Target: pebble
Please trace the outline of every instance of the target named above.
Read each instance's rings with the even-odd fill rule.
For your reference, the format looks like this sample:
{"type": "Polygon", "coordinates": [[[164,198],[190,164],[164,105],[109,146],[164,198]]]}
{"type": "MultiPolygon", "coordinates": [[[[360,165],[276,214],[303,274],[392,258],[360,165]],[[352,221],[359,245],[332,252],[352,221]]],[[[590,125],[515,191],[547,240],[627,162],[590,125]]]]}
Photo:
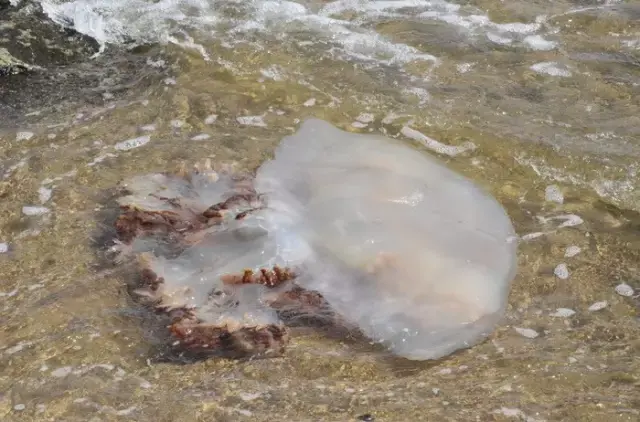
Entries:
{"type": "Polygon", "coordinates": [[[249,393],[241,392],[239,395],[240,398],[244,401],[251,401],[261,397],[262,394],[260,393],[249,393]]]}
{"type": "Polygon", "coordinates": [[[397,120],[399,118],[404,116],[393,112],[391,112],[385,116],[382,120],[382,123],[387,125],[393,123],[393,121],[397,120]]]}
{"type": "Polygon", "coordinates": [[[533,232],[535,233],[530,233],[526,234],[521,237],[522,240],[525,241],[531,240],[542,236],[546,233],[543,232],[533,232]]]}
{"type": "Polygon", "coordinates": [[[536,331],[532,329],[526,328],[514,327],[515,331],[519,334],[527,338],[533,339],[538,337],[539,333],[536,331]]]}
{"type": "Polygon", "coordinates": [[[51,199],[52,193],[52,189],[43,186],[38,189],[39,200],[43,205],[45,203],[51,199]]]}
{"type": "Polygon", "coordinates": [[[239,124],[248,126],[263,127],[267,127],[267,125],[264,121],[264,117],[260,115],[256,116],[240,116],[236,118],[236,120],[239,124]]]}
{"type": "Polygon", "coordinates": [[[117,143],[114,147],[117,150],[121,151],[125,151],[137,148],[142,146],[146,144],[151,140],[150,136],[147,135],[135,138],[134,138],[117,143]]]}
{"type": "Polygon", "coordinates": [[[16,134],[16,141],[22,141],[29,140],[34,136],[34,132],[22,131],[16,134]]]}
{"type": "Polygon", "coordinates": [[[15,289],[9,292],[0,292],[0,297],[11,297],[15,296],[18,292],[18,288],[15,288],[15,289]]]}
{"type": "Polygon", "coordinates": [[[156,126],[154,124],[150,124],[148,125],[142,126],[140,129],[143,131],[148,132],[152,132],[156,130],[156,126]]]}
{"type": "Polygon", "coordinates": [[[546,187],[545,192],[545,200],[549,202],[554,202],[560,204],[562,204],[564,200],[564,197],[560,189],[557,185],[551,185],[546,187]]]}
{"type": "Polygon", "coordinates": [[[473,67],[473,63],[462,63],[457,65],[456,64],[456,68],[459,73],[467,73],[473,67]]]}
{"type": "Polygon", "coordinates": [[[191,140],[196,141],[202,141],[206,140],[210,138],[210,135],[205,133],[201,133],[203,134],[194,135],[196,136],[191,137],[191,140]]]}
{"type": "Polygon", "coordinates": [[[31,216],[39,216],[44,215],[50,212],[50,209],[46,207],[34,206],[25,206],[22,208],[22,212],[24,215],[31,216]]]}
{"type": "Polygon", "coordinates": [[[185,122],[184,121],[175,119],[176,120],[171,120],[170,123],[171,127],[178,129],[184,126],[185,122]]]}
{"type": "Polygon", "coordinates": [[[236,117],[236,121],[242,125],[248,126],[263,127],[267,127],[267,125],[264,120],[264,116],[238,116],[240,117],[236,117]]]}
{"type": "Polygon", "coordinates": [[[508,417],[517,418],[521,420],[524,420],[524,414],[520,409],[516,408],[509,408],[503,407],[499,409],[494,411],[493,413],[497,414],[501,414],[508,417]]]}
{"type": "Polygon", "coordinates": [[[23,342],[21,341],[15,346],[9,348],[5,350],[5,354],[10,355],[17,353],[21,351],[26,347],[28,347],[32,345],[34,343],[30,342],[23,342]]]}
{"type": "Polygon", "coordinates": [[[41,230],[35,228],[31,228],[23,231],[19,233],[16,237],[18,239],[22,239],[30,237],[34,237],[38,236],[41,232],[41,230]]]}
{"type": "Polygon", "coordinates": [[[558,216],[557,215],[556,219],[564,219],[565,221],[561,224],[557,228],[571,227],[579,225],[583,223],[584,221],[581,217],[574,214],[568,214],[570,215],[558,216]]]}
{"type": "Polygon", "coordinates": [[[569,272],[566,264],[564,263],[560,263],[562,264],[557,265],[554,270],[554,275],[559,278],[564,280],[568,278],[569,276],[569,272]]]}
{"type": "Polygon", "coordinates": [[[306,107],[311,107],[315,105],[316,103],[316,99],[314,98],[310,98],[310,99],[304,102],[303,105],[306,107]]]}
{"type": "Polygon", "coordinates": [[[631,297],[634,293],[634,289],[626,283],[622,283],[615,287],[616,294],[617,293],[622,296],[627,297],[631,297]]]}
{"type": "Polygon", "coordinates": [[[108,153],[107,154],[101,155],[93,159],[91,162],[87,163],[87,166],[92,167],[102,162],[106,159],[112,157],[117,157],[117,155],[116,154],[108,153]]]}
{"type": "Polygon", "coordinates": [[[564,318],[573,316],[576,312],[574,310],[567,308],[557,308],[555,312],[551,313],[550,316],[555,317],[562,317],[564,318]]]}
{"type": "Polygon", "coordinates": [[[136,410],[137,408],[137,406],[132,406],[130,407],[125,409],[119,410],[115,412],[115,415],[120,416],[126,416],[130,414],[136,410]]]}
{"type": "Polygon", "coordinates": [[[414,140],[420,143],[427,148],[444,155],[450,156],[454,156],[468,151],[472,151],[476,149],[476,145],[471,142],[465,142],[460,145],[447,145],[427,136],[420,132],[408,126],[404,126],[401,130],[401,134],[406,137],[414,140]]]}
{"type": "Polygon", "coordinates": [[[581,248],[577,246],[570,246],[566,248],[564,256],[568,258],[573,257],[580,253],[581,252],[581,248]]]}
{"type": "Polygon", "coordinates": [[[373,114],[369,113],[362,113],[355,119],[359,122],[367,124],[373,122],[375,118],[375,117],[373,114]]]}
{"type": "Polygon", "coordinates": [[[25,410],[26,407],[25,404],[18,404],[14,406],[14,410],[18,411],[22,411],[25,410]]]}
{"type": "Polygon", "coordinates": [[[65,366],[56,369],[51,372],[51,376],[58,378],[63,378],[67,376],[72,372],[73,368],[70,366],[65,366]]]}
{"type": "Polygon", "coordinates": [[[214,123],[217,121],[218,115],[214,114],[207,116],[204,121],[205,124],[209,125],[214,123]]]}
{"type": "MultiPolygon", "coordinates": [[[[541,62],[530,66],[530,69],[540,74],[545,74],[550,76],[563,77],[569,77],[573,74],[567,67],[555,62],[541,62]]],[[[523,40],[525,44],[527,44],[532,47],[538,47],[535,49],[547,50],[552,49],[555,45],[554,43],[546,40],[539,36],[528,36],[523,40]]]]}
{"type": "Polygon", "coordinates": [[[242,415],[247,417],[251,417],[253,414],[252,412],[246,409],[233,409],[233,410],[242,415]]]}
{"type": "Polygon", "coordinates": [[[593,312],[601,310],[607,307],[608,306],[608,302],[606,301],[600,301],[593,303],[588,309],[588,310],[593,312]]]}
{"type": "Polygon", "coordinates": [[[9,249],[9,248],[8,244],[4,242],[0,243],[0,254],[7,253],[9,249]]]}

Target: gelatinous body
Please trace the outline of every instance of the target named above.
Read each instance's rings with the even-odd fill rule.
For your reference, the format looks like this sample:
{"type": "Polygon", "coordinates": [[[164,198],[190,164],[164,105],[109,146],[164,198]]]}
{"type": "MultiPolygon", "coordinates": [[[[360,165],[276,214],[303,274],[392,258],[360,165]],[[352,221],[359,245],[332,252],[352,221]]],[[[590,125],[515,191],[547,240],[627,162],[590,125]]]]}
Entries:
{"type": "Polygon", "coordinates": [[[447,168],[435,158],[390,138],[347,133],[317,119],[305,121],[296,134],[286,137],[277,148],[273,159],[264,163],[253,178],[204,170],[185,177],[158,175],[140,177],[127,184],[130,195],[121,199],[120,237],[133,253],[144,253],[143,268],[155,277],[141,292],[169,312],[184,308],[171,331],[186,344],[214,348],[223,343],[250,353],[282,348],[287,339],[285,322],[310,317],[346,326],[386,345],[393,353],[411,359],[434,359],[476,343],[488,335],[502,316],[516,267],[516,238],[509,218],[497,202],[470,181],[447,168]],[[193,338],[195,332],[206,332],[198,339],[193,338]]]}

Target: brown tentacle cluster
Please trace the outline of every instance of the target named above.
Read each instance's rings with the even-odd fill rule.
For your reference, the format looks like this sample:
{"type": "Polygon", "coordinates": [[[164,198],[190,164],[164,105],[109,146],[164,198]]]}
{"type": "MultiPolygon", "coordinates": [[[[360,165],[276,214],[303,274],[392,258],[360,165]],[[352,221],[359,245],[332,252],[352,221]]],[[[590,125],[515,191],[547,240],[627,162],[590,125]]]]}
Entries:
{"type": "Polygon", "coordinates": [[[259,284],[268,287],[276,287],[294,279],[295,279],[296,275],[291,269],[287,268],[283,269],[275,265],[272,270],[262,269],[258,272],[254,272],[249,269],[245,270],[242,274],[229,274],[221,277],[222,282],[226,285],[259,284]]]}
{"type": "Polygon", "coordinates": [[[243,214],[245,217],[249,212],[262,208],[261,197],[255,191],[250,191],[246,193],[238,193],[233,195],[227,199],[217,204],[212,205],[203,212],[202,215],[207,218],[222,218],[224,213],[229,210],[240,207],[248,208],[250,209],[237,215],[243,214]]]}
{"type": "Polygon", "coordinates": [[[272,324],[261,326],[234,327],[206,324],[183,320],[170,326],[170,331],[177,338],[181,348],[195,353],[216,351],[225,352],[235,355],[279,355],[283,353],[289,340],[289,329],[283,325],[272,324]]]}
{"type": "MultiPolygon", "coordinates": [[[[140,260],[140,292],[154,304],[157,310],[168,315],[171,320],[169,331],[176,340],[173,344],[181,350],[198,353],[208,353],[221,352],[234,355],[264,355],[271,356],[283,354],[290,337],[289,329],[282,323],[258,325],[243,325],[234,319],[215,324],[199,320],[194,309],[169,301],[170,305],[163,302],[164,279],[158,276],[150,267],[150,261],[143,256],[140,260]]],[[[171,206],[171,211],[150,211],[131,206],[121,206],[121,214],[115,223],[118,239],[125,245],[130,245],[136,238],[154,235],[165,236],[171,244],[184,246],[198,242],[223,221],[228,212],[237,220],[244,218],[249,214],[264,207],[264,199],[252,188],[250,179],[245,177],[235,180],[235,190],[224,200],[207,208],[202,212],[197,212],[182,205],[179,199],[159,198],[171,206]]],[[[250,284],[260,284],[273,292],[266,304],[275,310],[283,321],[294,324],[317,322],[328,323],[340,321],[320,293],[307,290],[296,284],[297,272],[291,269],[275,266],[257,271],[247,270],[237,274],[226,274],[221,277],[222,285],[232,289],[237,289],[250,284]]],[[[189,181],[189,175],[184,175],[185,180],[189,181]]]]}
{"type": "Polygon", "coordinates": [[[202,229],[206,224],[206,219],[196,216],[192,219],[186,219],[182,217],[177,213],[172,211],[149,211],[143,210],[130,206],[121,206],[122,213],[115,222],[115,227],[119,239],[125,243],[129,243],[139,236],[144,235],[156,234],[169,235],[180,235],[183,233],[196,231],[202,229]]]}
{"type": "MultiPolygon", "coordinates": [[[[184,350],[195,353],[212,352],[223,352],[238,356],[255,355],[282,355],[290,338],[289,329],[283,324],[268,324],[257,326],[243,326],[233,321],[215,325],[198,320],[192,309],[182,307],[170,309],[159,309],[168,314],[171,320],[169,331],[176,339],[175,345],[184,350]]],[[[330,308],[320,293],[306,290],[292,283],[290,288],[279,293],[268,305],[275,309],[285,321],[297,315],[313,315],[330,308]]],[[[232,286],[247,284],[259,284],[269,288],[276,288],[295,281],[295,273],[288,268],[282,269],[276,266],[272,270],[262,269],[257,273],[247,270],[241,274],[230,274],[222,276],[222,280],[225,285],[232,286]]],[[[148,268],[143,268],[141,283],[151,291],[157,291],[164,281],[148,268]]]]}

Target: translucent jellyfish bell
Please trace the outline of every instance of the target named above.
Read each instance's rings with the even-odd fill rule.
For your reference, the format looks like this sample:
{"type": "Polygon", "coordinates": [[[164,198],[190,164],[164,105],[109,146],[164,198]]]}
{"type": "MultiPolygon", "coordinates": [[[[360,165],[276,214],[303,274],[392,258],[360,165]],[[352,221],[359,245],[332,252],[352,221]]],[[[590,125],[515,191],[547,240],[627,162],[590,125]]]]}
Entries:
{"type": "Polygon", "coordinates": [[[257,172],[256,189],[267,195],[271,212],[289,215],[280,229],[300,236],[312,249],[305,274],[297,281],[306,288],[320,292],[337,312],[371,338],[384,343],[397,355],[418,360],[438,358],[474,344],[488,336],[504,313],[511,282],[516,272],[516,249],[515,234],[510,220],[499,203],[469,180],[449,169],[438,160],[399,141],[379,136],[354,134],[342,131],[321,120],[306,120],[294,135],[284,138],[276,151],[274,159],[263,164],[257,172]]]}

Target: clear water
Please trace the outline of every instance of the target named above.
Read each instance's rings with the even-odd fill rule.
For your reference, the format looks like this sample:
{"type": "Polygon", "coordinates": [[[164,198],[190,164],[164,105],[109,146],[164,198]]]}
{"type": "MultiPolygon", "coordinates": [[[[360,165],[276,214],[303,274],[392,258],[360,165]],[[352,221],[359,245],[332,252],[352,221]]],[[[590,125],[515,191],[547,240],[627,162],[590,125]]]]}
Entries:
{"type": "Polygon", "coordinates": [[[638,292],[640,288],[640,200],[638,159],[640,155],[640,9],[637,2],[481,0],[457,1],[132,1],[40,1],[50,18],[96,38],[105,50],[76,68],[103,77],[90,98],[81,85],[69,90],[64,107],[37,106],[14,120],[0,121],[0,243],[8,245],[0,257],[0,414],[4,420],[185,420],[247,420],[344,421],[371,412],[380,421],[435,420],[638,420],[640,412],[638,397],[638,292]],[[421,365],[393,358],[366,344],[299,332],[285,358],[245,362],[215,360],[186,365],[162,361],[154,321],[131,301],[124,286],[128,276],[99,266],[90,240],[95,239],[107,194],[120,180],[143,172],[162,171],[209,157],[255,168],[272,153],[275,145],[307,116],[319,117],[353,131],[386,133],[440,155],[450,166],[488,189],[506,207],[523,242],[519,254],[519,267],[505,320],[486,343],[439,361],[421,365]],[[115,84],[110,66],[131,59],[130,76],[115,84]]]}

